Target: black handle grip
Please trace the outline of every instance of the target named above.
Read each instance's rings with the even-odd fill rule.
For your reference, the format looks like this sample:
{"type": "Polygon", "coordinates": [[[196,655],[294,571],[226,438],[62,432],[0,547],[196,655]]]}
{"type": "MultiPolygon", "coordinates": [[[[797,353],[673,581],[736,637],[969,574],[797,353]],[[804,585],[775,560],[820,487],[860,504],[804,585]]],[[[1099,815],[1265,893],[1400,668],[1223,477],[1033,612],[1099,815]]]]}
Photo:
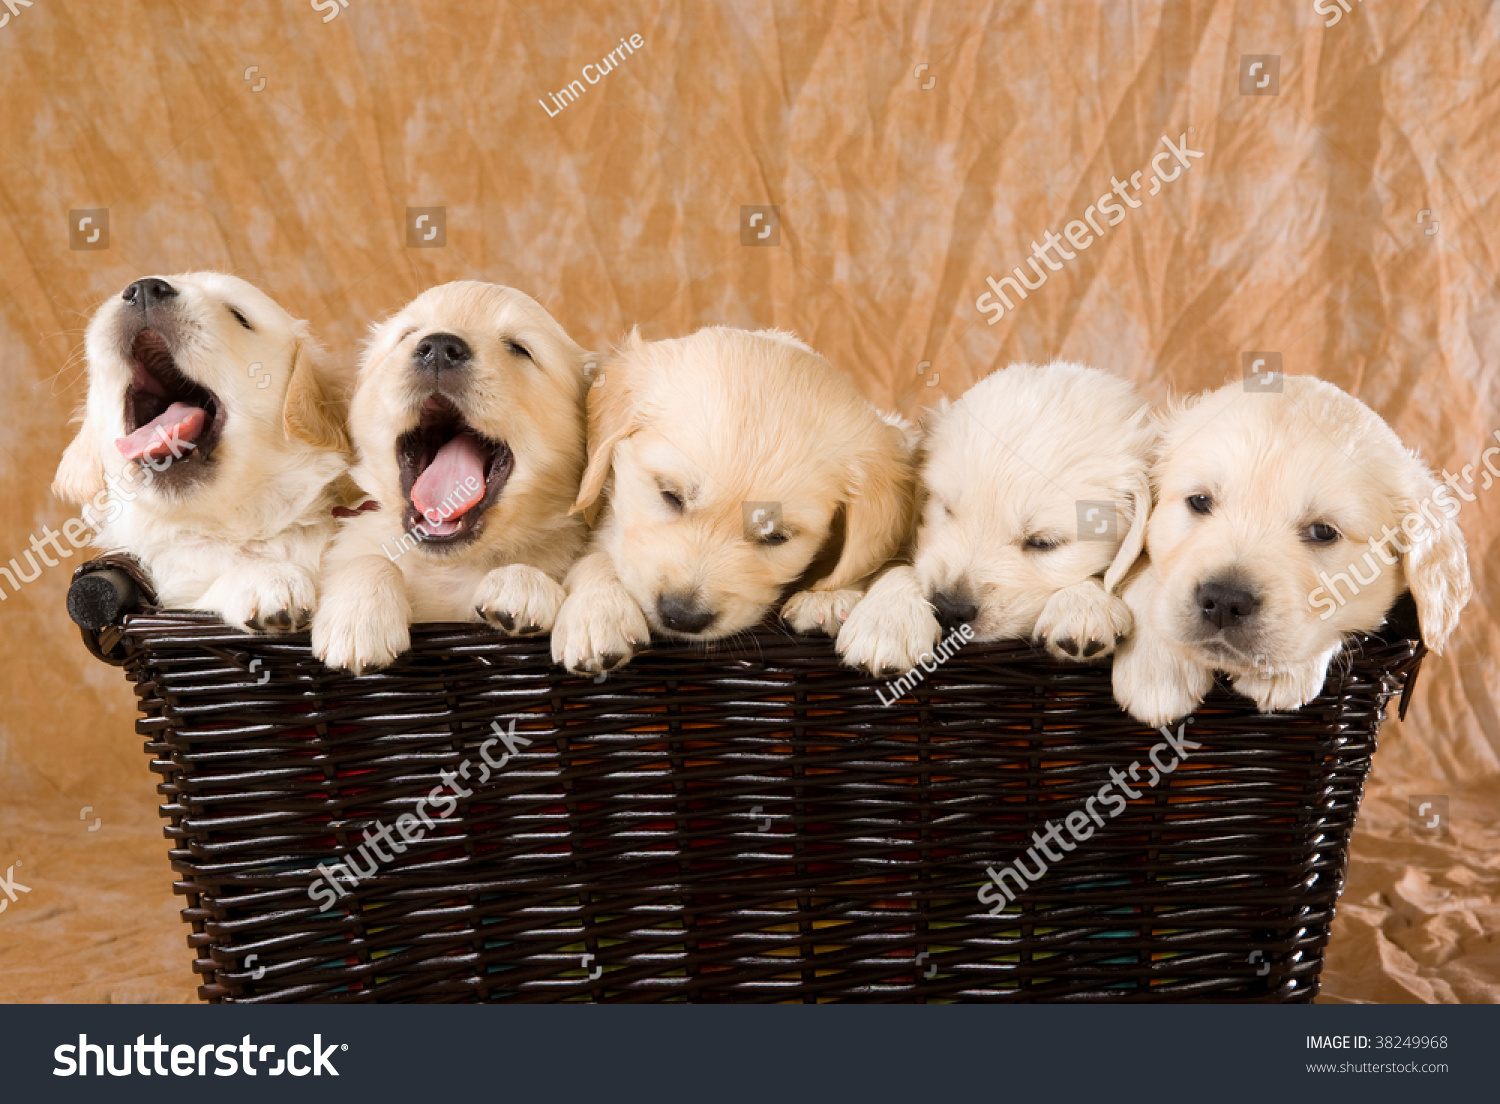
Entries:
{"type": "Polygon", "coordinates": [[[139,588],[125,571],[114,568],[104,568],[74,579],[67,594],[67,611],[74,623],[86,630],[97,632],[120,621],[125,614],[136,609],[140,601],[139,588]]]}

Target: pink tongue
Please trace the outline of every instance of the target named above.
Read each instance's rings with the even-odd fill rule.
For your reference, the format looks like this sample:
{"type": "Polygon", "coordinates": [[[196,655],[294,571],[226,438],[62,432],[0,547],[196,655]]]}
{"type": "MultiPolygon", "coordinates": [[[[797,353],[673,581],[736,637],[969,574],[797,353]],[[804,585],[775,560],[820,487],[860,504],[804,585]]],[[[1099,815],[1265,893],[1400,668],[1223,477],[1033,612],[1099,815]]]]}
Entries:
{"type": "Polygon", "coordinates": [[[116,440],[116,446],[125,459],[154,458],[172,453],[179,459],[187,450],[186,445],[194,441],[203,430],[206,420],[204,409],[180,402],[174,402],[159,416],[127,436],[116,440]]]}
{"type": "Polygon", "coordinates": [[[428,523],[438,524],[461,516],[479,502],[484,493],[485,456],[476,438],[470,433],[461,433],[443,446],[412,486],[410,499],[428,523]]]}

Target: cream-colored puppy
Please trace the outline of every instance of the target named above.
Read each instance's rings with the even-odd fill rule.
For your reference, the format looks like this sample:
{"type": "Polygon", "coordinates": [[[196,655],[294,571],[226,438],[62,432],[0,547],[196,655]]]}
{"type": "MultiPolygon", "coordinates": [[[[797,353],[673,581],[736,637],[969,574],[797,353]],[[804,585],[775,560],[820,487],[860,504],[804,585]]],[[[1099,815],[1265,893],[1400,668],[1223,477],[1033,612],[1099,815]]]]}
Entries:
{"type": "Polygon", "coordinates": [[[921,450],[922,515],[912,564],[894,566],[874,582],[837,637],[837,648],[845,663],[877,673],[909,670],[933,650],[944,625],[970,625],[976,640],[1034,638],[1059,658],[1084,660],[1107,655],[1130,629],[1130,613],[1114,589],[1140,551],[1150,504],[1148,469],[1154,431],[1146,404],[1129,382],[1078,364],[1056,362],[1043,366],[1017,364],[985,377],[954,404],[945,403],[929,417],[921,450]]]}
{"type": "Polygon", "coordinates": [[[243,630],[287,631],[303,628],[316,604],[315,582],[322,551],[335,530],[333,484],[348,465],[339,384],[329,378],[307,324],[294,319],[260,290],[234,276],[206,272],[141,279],[97,310],[86,334],[89,389],[80,430],[65,452],[52,485],[57,496],[102,512],[94,542],[99,548],[127,550],[147,567],[162,606],[210,610],[243,630]]]}
{"type": "Polygon", "coordinates": [[[350,407],[350,430],[360,459],[352,475],[380,507],[346,521],[327,557],[322,605],[312,627],[312,650],[330,666],[360,672],[385,666],[409,648],[409,625],[414,622],[481,620],[514,635],[549,631],[563,598],[562,577],[581,551],[587,534],[584,519],[570,515],[584,461],[585,354],[538,302],[513,288],[465,280],[432,288],[373,329],[350,407]]]}
{"type": "Polygon", "coordinates": [[[850,380],[799,340],[782,332],[710,327],[684,338],[647,343],[635,331],[603,369],[589,395],[589,459],[577,500],[578,509],[603,508],[588,552],[569,574],[565,601],[552,635],[553,659],[574,672],[598,674],[624,663],[655,632],[675,639],[709,641],[755,626],[800,581],[811,585],[786,600],[781,616],[798,631],[836,630],[866,578],[895,552],[912,514],[913,478],[905,429],[898,419],[884,418],[861,398],[850,380]],[[821,550],[832,563],[813,568],[821,550]]]}
{"type": "Polygon", "coordinates": [[[1246,391],[1240,382],[1187,401],[1166,416],[1154,478],[1157,504],[1149,524],[1143,568],[1128,582],[1123,595],[1134,613],[1135,631],[1116,656],[1113,674],[1116,699],[1134,718],[1160,726],[1194,711],[1220,670],[1264,712],[1296,709],[1316,696],[1347,634],[1377,630],[1403,588],[1412,590],[1425,643],[1440,652],[1471,592],[1465,545],[1454,519],[1460,505],[1373,411],[1329,383],[1309,377],[1282,377],[1283,391],[1246,391]]]}

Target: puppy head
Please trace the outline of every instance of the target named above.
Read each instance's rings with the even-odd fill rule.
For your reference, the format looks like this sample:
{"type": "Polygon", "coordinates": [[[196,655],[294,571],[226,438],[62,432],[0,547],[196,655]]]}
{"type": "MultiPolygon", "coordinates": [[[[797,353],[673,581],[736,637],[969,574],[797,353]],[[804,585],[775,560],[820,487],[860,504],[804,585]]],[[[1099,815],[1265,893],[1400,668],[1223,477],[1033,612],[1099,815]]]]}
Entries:
{"type": "Polygon", "coordinates": [[[1336,648],[1343,634],[1375,630],[1402,589],[1412,588],[1426,642],[1439,651],[1471,591],[1463,536],[1453,521],[1458,505],[1376,414],[1337,387],[1311,377],[1285,377],[1283,392],[1246,392],[1238,382],[1191,401],[1167,417],[1154,477],[1159,495],[1146,538],[1150,559],[1162,582],[1158,622],[1168,639],[1206,665],[1238,674],[1303,666],[1336,648]]]}
{"type": "Polygon", "coordinates": [[[922,482],[925,498],[915,560],[917,577],[940,619],[951,624],[969,622],[979,640],[1029,637],[1048,599],[1057,591],[1100,575],[1111,590],[1140,552],[1151,503],[1147,476],[1153,431],[1146,406],[1128,382],[1094,369],[1058,361],[1047,366],[1015,365],[987,376],[955,403],[938,409],[929,420],[923,445],[922,482]]]}
{"type": "Polygon", "coordinates": [[[584,352],[537,301],[509,287],[465,280],[429,289],[373,329],[351,403],[350,426],[361,461],[356,477],[406,529],[422,536],[421,547],[440,555],[485,554],[535,537],[540,519],[565,519],[576,494],[584,450],[584,352]]]}
{"type": "Polygon", "coordinates": [[[791,585],[803,578],[842,520],[843,544],[831,569],[815,584],[823,590],[852,586],[876,570],[897,548],[911,517],[912,475],[903,431],[879,417],[845,376],[801,342],[780,332],[711,327],[686,338],[647,343],[634,332],[607,363],[589,393],[590,455],[575,509],[593,510],[612,475],[608,514],[599,536],[625,586],[660,635],[715,640],[756,624],[791,585]]]}
{"type": "Polygon", "coordinates": [[[146,278],[131,284],[97,310],[86,332],[89,387],[81,429],[66,451],[52,485],[56,495],[81,504],[105,489],[107,477],[148,475],[135,494],[183,507],[193,503],[222,506],[224,494],[237,495],[314,450],[342,453],[348,448],[337,389],[328,379],[309,329],[253,285],[230,275],[210,272],[146,278]]]}

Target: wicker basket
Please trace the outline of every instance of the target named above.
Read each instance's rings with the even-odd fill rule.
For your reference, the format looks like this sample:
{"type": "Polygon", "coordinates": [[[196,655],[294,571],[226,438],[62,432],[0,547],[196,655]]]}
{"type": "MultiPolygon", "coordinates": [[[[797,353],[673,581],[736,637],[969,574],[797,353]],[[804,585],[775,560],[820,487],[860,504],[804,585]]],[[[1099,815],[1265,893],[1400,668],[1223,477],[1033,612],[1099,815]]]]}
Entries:
{"type": "Polygon", "coordinates": [[[764,628],[722,651],[660,646],[599,684],[553,668],[545,641],[509,641],[478,625],[417,626],[413,652],[383,673],[357,678],[330,673],[311,657],[305,635],[246,636],[207,614],[156,610],[132,562],[109,556],[80,568],[70,610],[97,605],[104,580],[132,572],[141,593],[105,603],[117,623],[83,633],[96,656],[123,665],[139,696],[139,723],[159,786],[202,999],[214,1002],[524,1001],[1306,1001],[1314,997],[1365,775],[1388,697],[1412,686],[1423,654],[1407,598],[1384,636],[1356,639],[1317,700],[1296,714],[1261,716],[1221,685],[1197,712],[1188,735],[1202,746],[996,916],[978,901],[988,868],[1015,860],[1049,821],[1058,821],[1163,738],[1122,715],[1111,699],[1108,667],[1061,664],[1021,643],[968,645],[895,706],[882,706],[872,681],[840,667],[828,643],[764,628]],[[454,796],[426,808],[432,831],[372,866],[363,832],[398,822],[432,792],[454,796]],[[309,887],[354,851],[362,878],[314,901],[309,887]]]}

